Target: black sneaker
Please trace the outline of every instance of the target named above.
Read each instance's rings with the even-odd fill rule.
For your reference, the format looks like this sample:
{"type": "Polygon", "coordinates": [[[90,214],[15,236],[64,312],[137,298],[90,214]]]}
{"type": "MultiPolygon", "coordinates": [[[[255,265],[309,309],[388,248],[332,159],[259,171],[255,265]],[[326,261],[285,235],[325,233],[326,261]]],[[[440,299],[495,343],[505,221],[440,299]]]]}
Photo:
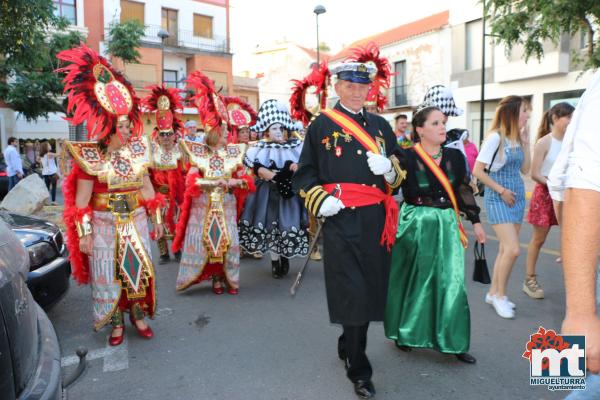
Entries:
{"type": "Polygon", "coordinates": [[[169,263],[170,259],[169,255],[167,254],[163,255],[161,255],[159,260],[159,264],[162,265],[169,263]]]}

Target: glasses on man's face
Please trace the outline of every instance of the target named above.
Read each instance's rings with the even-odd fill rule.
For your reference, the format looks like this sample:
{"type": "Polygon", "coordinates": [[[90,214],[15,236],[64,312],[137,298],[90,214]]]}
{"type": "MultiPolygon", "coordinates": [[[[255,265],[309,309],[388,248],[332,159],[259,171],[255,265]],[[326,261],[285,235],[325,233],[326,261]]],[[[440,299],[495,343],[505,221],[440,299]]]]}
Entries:
{"type": "Polygon", "coordinates": [[[164,138],[172,136],[175,133],[171,131],[161,131],[160,133],[159,131],[159,136],[164,138]]]}

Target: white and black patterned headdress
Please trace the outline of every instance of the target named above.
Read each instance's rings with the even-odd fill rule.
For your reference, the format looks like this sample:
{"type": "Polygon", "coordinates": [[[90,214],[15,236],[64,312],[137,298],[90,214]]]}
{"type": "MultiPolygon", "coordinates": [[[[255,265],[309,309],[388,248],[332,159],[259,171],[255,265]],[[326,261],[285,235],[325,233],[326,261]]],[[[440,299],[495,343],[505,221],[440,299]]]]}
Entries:
{"type": "Polygon", "coordinates": [[[423,103],[429,106],[437,106],[447,117],[454,116],[459,116],[464,113],[463,109],[457,107],[454,100],[451,90],[442,85],[435,85],[428,90],[424,98],[423,103]]]}
{"type": "Polygon", "coordinates": [[[255,125],[250,128],[252,131],[260,133],[267,131],[270,126],[276,123],[281,123],[286,130],[293,130],[293,125],[291,117],[286,104],[285,104],[274,99],[270,99],[262,103],[259,109],[257,121],[255,125]]]}

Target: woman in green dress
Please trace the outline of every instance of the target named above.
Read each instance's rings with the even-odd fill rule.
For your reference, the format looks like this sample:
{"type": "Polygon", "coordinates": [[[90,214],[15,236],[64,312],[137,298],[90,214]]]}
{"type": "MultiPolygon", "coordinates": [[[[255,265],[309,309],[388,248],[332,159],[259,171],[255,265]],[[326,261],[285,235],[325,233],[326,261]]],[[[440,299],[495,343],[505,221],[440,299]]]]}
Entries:
{"type": "Polygon", "coordinates": [[[463,212],[472,223],[477,240],[481,243],[485,242],[486,236],[479,219],[479,209],[474,198],[464,156],[460,150],[441,147],[446,139],[444,115],[437,107],[422,107],[413,117],[415,147],[407,149],[397,149],[395,155],[408,175],[401,185],[405,200],[400,213],[395,245],[393,249],[387,303],[384,323],[386,336],[394,340],[399,348],[408,352],[413,347],[434,349],[441,352],[453,354],[462,362],[475,363],[475,358],[467,353],[470,341],[470,317],[464,278],[464,249],[467,245],[467,239],[458,214],[463,212]]]}

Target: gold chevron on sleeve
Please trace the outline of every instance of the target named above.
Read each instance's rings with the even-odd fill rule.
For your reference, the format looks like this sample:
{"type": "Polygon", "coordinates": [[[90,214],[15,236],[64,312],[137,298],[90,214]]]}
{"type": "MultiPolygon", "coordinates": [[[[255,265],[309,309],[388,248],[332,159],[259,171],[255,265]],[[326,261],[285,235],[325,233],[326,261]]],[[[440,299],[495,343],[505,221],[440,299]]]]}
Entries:
{"type": "Polygon", "coordinates": [[[311,199],[314,194],[320,189],[322,189],[322,186],[318,185],[314,185],[308,192],[304,192],[304,195],[302,196],[304,199],[305,206],[308,210],[309,207],[308,206],[311,199]]]}
{"type": "Polygon", "coordinates": [[[389,158],[392,163],[393,168],[396,173],[396,178],[392,184],[390,184],[390,188],[394,189],[400,186],[403,180],[405,179],[407,172],[401,168],[399,160],[393,155],[389,158]]]}

